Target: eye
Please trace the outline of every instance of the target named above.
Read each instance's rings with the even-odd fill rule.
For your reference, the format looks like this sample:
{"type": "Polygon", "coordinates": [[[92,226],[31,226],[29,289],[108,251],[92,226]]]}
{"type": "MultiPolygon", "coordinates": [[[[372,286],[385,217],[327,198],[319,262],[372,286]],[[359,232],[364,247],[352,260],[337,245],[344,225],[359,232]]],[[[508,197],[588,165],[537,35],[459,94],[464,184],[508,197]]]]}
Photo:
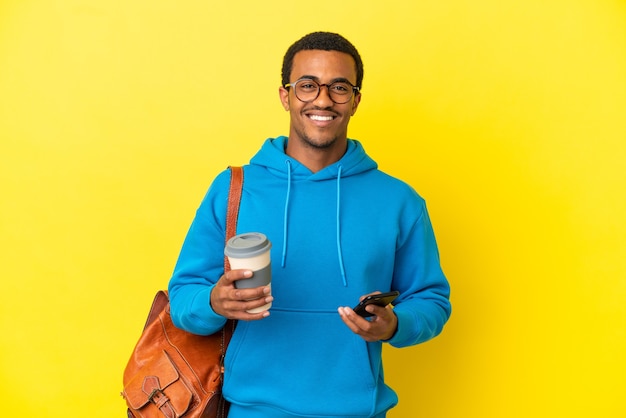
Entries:
{"type": "Polygon", "coordinates": [[[310,80],[304,80],[297,83],[296,87],[300,90],[304,92],[310,92],[314,91],[318,89],[318,85],[314,82],[310,80]]]}
{"type": "Polygon", "coordinates": [[[337,82],[332,84],[330,88],[334,93],[342,95],[349,94],[351,90],[351,86],[349,84],[342,82],[337,82]]]}

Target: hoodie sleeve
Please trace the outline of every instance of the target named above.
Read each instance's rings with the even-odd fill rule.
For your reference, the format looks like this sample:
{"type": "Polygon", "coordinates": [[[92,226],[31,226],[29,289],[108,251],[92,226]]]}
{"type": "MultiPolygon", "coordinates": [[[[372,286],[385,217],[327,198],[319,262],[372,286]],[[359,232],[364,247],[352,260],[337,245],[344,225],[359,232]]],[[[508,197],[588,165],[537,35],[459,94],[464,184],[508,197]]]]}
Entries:
{"type": "Polygon", "coordinates": [[[173,322],[176,326],[189,332],[201,335],[209,335],[221,329],[225,323],[226,319],[214,311],[210,304],[210,294],[215,284],[224,273],[225,216],[230,176],[229,172],[225,171],[216,178],[200,205],[182,246],[173,274],[168,287],[169,291],[171,314],[173,322]]]}
{"type": "Polygon", "coordinates": [[[451,314],[450,293],[449,284],[441,268],[438,250],[434,234],[425,204],[420,197],[420,207],[417,211],[418,215],[417,219],[413,218],[412,224],[407,221],[406,234],[396,252],[396,262],[392,287],[400,291],[401,295],[396,302],[394,310],[398,319],[398,327],[396,333],[388,342],[395,347],[403,347],[422,343],[438,335],[451,314]]]}

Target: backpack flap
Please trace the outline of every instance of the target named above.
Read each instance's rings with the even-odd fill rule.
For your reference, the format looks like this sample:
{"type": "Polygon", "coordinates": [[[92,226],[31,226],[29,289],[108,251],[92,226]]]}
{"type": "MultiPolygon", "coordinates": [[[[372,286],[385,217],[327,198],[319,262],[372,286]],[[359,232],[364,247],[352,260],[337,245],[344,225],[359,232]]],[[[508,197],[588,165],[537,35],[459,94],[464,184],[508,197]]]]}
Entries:
{"type": "Polygon", "coordinates": [[[152,362],[144,366],[136,376],[128,382],[122,393],[128,404],[131,409],[140,410],[143,408],[156,408],[160,409],[163,407],[173,410],[176,417],[182,416],[189,408],[192,402],[192,391],[181,378],[179,372],[166,351],[162,351],[152,362]]]}

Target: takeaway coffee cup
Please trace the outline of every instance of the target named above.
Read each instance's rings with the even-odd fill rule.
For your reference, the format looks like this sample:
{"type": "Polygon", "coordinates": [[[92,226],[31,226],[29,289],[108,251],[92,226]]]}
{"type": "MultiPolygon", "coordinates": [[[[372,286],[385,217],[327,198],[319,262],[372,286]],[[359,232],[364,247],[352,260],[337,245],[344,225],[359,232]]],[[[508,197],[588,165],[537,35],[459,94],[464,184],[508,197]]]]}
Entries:
{"type": "MultiPolygon", "coordinates": [[[[271,286],[271,264],[270,253],[271,243],[264,234],[256,232],[250,232],[237,235],[228,240],[224,252],[228,259],[232,269],[248,269],[253,271],[252,278],[239,280],[235,282],[235,287],[240,288],[253,288],[263,286],[271,286]]],[[[248,311],[250,313],[258,313],[267,310],[271,307],[271,303],[248,311]]]]}

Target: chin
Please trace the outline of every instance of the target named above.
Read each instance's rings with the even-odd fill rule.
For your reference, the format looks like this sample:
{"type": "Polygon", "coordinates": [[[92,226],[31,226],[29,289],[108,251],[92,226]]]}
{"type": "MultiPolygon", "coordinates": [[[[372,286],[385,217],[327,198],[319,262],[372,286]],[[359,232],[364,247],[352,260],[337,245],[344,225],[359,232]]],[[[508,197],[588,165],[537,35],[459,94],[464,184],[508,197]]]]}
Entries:
{"type": "Polygon", "coordinates": [[[338,137],[336,136],[329,137],[308,135],[300,135],[301,140],[302,138],[303,143],[313,148],[320,149],[325,149],[330,148],[335,145],[338,141],[338,137]]]}
{"type": "Polygon", "coordinates": [[[325,140],[318,140],[304,139],[305,143],[311,147],[319,149],[325,149],[330,148],[337,142],[336,137],[335,139],[325,140]]]}

